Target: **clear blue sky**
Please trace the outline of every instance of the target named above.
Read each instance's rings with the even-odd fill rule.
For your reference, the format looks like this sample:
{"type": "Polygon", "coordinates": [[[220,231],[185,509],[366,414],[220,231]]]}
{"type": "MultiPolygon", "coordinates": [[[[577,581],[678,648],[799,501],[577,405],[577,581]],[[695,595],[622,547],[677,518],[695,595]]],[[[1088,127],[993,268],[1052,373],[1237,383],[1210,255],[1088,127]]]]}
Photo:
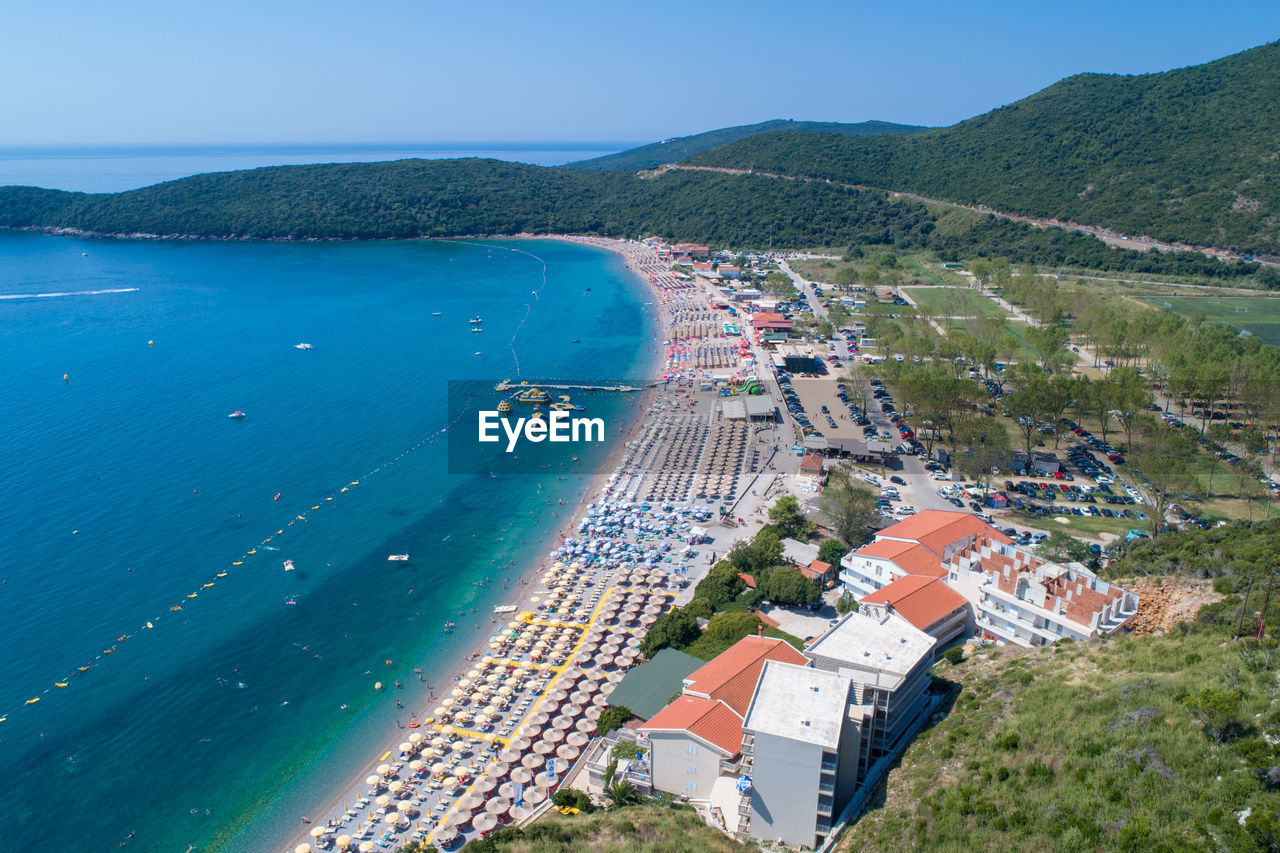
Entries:
{"type": "Polygon", "coordinates": [[[214,0],[65,1],[3,4],[0,26],[0,144],[70,144],[171,142],[626,141],[650,140],[773,118],[949,124],[1020,98],[1066,76],[1084,71],[1138,73],[1196,64],[1280,38],[1280,2],[1034,2],[809,2],[802,0],[715,2],[545,2],[477,0],[446,4],[427,0],[214,0]]]}

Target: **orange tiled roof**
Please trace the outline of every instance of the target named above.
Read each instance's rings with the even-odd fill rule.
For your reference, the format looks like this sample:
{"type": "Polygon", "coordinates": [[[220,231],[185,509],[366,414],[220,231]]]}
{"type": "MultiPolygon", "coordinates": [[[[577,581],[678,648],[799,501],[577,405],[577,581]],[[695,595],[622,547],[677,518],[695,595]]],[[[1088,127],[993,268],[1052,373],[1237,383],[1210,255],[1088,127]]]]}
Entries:
{"type": "Polygon", "coordinates": [[[821,472],[824,462],[823,457],[817,454],[807,454],[802,459],[800,465],[800,469],[815,469],[821,472]]]}
{"type": "Polygon", "coordinates": [[[935,622],[949,615],[959,608],[967,606],[967,600],[951,588],[941,578],[907,575],[862,598],[862,603],[887,604],[918,629],[925,630],[935,622]]]}
{"type": "Polygon", "coordinates": [[[642,731],[680,731],[687,732],[712,745],[729,758],[740,751],[743,737],[742,730],[742,719],[723,703],[700,697],[684,695],[679,697],[640,727],[642,731]]]}
{"type": "Polygon", "coordinates": [[[745,715],[761,671],[767,659],[802,665],[809,662],[798,650],[782,640],[768,637],[748,636],[739,641],[685,678],[686,692],[722,700],[741,717],[745,715]]]}
{"type": "Polygon", "coordinates": [[[888,537],[918,542],[940,556],[947,547],[967,537],[985,537],[1001,543],[1010,544],[1010,539],[969,513],[938,510],[925,510],[880,531],[876,538],[888,537]]]}
{"type": "Polygon", "coordinates": [[[799,571],[807,577],[812,580],[824,577],[830,572],[831,564],[818,560],[814,560],[807,566],[800,566],[799,571]]]}
{"type": "MultiPolygon", "coordinates": [[[[890,539],[882,539],[868,544],[852,552],[856,556],[865,556],[889,560],[901,568],[909,575],[923,575],[933,577],[943,577],[948,573],[943,566],[939,555],[921,544],[890,539]]],[[[892,530],[896,525],[885,530],[892,530]]]]}

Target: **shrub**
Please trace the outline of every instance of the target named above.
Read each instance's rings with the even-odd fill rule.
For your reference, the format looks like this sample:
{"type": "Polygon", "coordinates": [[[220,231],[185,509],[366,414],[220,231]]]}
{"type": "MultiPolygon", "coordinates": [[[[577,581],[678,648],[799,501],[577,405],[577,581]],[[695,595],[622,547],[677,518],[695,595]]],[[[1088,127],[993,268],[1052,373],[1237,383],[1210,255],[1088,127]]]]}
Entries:
{"type": "Polygon", "coordinates": [[[943,657],[949,664],[956,665],[962,662],[964,658],[964,652],[962,646],[952,646],[944,652],[943,657]]]}
{"type": "Polygon", "coordinates": [[[630,709],[624,706],[611,706],[602,713],[597,722],[597,733],[604,736],[614,729],[622,727],[625,723],[632,719],[634,715],[630,709]]]}

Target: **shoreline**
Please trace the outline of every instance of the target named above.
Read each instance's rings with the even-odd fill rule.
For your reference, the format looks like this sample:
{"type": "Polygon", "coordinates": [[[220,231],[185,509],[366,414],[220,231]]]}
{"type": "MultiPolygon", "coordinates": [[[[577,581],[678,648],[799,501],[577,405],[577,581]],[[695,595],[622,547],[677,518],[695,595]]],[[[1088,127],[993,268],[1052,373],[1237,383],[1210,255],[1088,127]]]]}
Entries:
{"type": "MultiPolygon", "coordinates": [[[[640,399],[635,408],[637,414],[608,456],[603,467],[604,473],[595,474],[584,484],[572,514],[559,519],[532,561],[517,567],[516,587],[525,587],[503,603],[515,606],[517,614],[535,610],[540,578],[553,562],[547,552],[575,534],[592,505],[596,505],[622,472],[632,445],[649,424],[658,395],[657,388],[647,386],[640,391],[640,399]]],[[[551,239],[599,248],[619,255],[643,292],[648,295],[661,295],[661,291],[639,267],[635,251],[627,251],[638,244],[608,238],[521,234],[501,238],[527,240],[551,239]]],[[[433,703],[442,700],[446,686],[458,681],[482,656],[484,638],[491,635],[499,619],[468,631],[481,646],[455,665],[444,665],[445,678],[431,690],[435,698],[426,701],[433,703]]],[[[335,787],[333,794],[314,800],[324,808],[314,809],[309,814],[335,815],[343,813],[345,805],[357,800],[365,787],[366,770],[335,787]]],[[[661,298],[654,301],[658,313],[650,318],[652,351],[642,353],[647,373],[657,373],[663,369],[663,331],[667,312],[661,298]]],[[[313,841],[308,827],[326,826],[313,819],[291,835],[284,849],[313,841]]],[[[384,758],[395,746],[388,737],[379,748],[384,758]]],[[[430,706],[418,709],[417,719],[430,719],[430,706]]],[[[397,729],[396,739],[403,740],[408,730],[397,729]]],[[[405,711],[414,711],[407,704],[405,711]]]]}

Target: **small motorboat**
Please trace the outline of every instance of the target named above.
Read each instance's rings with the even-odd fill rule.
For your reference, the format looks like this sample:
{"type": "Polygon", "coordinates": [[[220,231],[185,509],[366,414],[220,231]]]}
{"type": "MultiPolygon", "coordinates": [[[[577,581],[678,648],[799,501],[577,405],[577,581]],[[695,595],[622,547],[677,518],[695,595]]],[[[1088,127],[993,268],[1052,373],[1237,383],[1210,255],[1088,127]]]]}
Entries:
{"type": "Polygon", "coordinates": [[[296,343],[295,348],[299,350],[310,350],[314,347],[310,344],[305,342],[301,342],[297,344],[296,343]]]}
{"type": "Polygon", "coordinates": [[[474,326],[469,330],[473,333],[480,333],[484,331],[482,327],[474,326]]]}
{"type": "Polygon", "coordinates": [[[388,561],[392,561],[401,562],[409,560],[409,554],[394,554],[387,557],[388,561]]]}
{"type": "Polygon", "coordinates": [[[244,419],[246,416],[245,412],[240,410],[236,410],[227,416],[231,419],[239,420],[240,419],[244,419]]]}
{"type": "Polygon", "coordinates": [[[432,316],[442,316],[442,312],[432,312],[432,316]]]}
{"type": "Polygon", "coordinates": [[[469,322],[472,324],[481,324],[483,321],[479,315],[475,317],[471,318],[469,322]]]}
{"type": "Polygon", "coordinates": [[[284,571],[288,572],[295,570],[295,565],[291,559],[286,559],[283,564],[284,568],[284,571]]]}

